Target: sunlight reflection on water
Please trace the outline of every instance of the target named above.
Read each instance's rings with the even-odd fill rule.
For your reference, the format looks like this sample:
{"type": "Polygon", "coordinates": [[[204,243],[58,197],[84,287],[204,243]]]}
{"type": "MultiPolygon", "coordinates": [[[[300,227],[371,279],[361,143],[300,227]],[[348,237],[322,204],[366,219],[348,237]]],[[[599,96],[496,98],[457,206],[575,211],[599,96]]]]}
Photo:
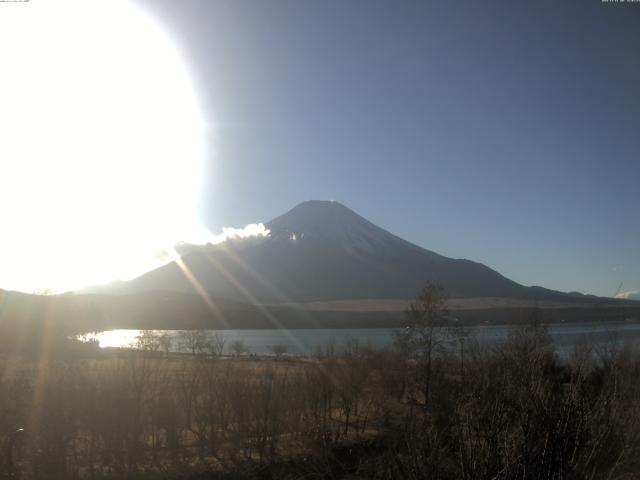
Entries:
{"type": "Polygon", "coordinates": [[[140,330],[126,330],[123,329],[119,330],[112,330],[81,335],[79,338],[84,341],[98,341],[101,348],[114,347],[119,347],[119,348],[132,346],[135,343],[136,339],[140,334],[140,330]]]}

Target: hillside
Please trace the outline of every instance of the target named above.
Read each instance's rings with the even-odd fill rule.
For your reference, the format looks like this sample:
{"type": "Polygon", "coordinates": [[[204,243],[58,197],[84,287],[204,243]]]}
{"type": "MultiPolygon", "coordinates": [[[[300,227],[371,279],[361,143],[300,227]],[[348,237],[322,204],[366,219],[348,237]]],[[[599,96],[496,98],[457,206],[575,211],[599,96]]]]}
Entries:
{"type": "Polygon", "coordinates": [[[490,297],[562,301],[599,302],[597,298],[548,290],[540,287],[524,287],[484,265],[467,259],[452,259],[408,242],[373,224],[340,203],[325,201],[307,201],[265,224],[271,233],[269,237],[230,241],[218,245],[194,246],[187,249],[180,262],[173,262],[130,281],[105,289],[107,293],[126,294],[157,291],[193,292],[195,288],[216,297],[254,304],[269,304],[356,299],[411,299],[428,282],[441,283],[452,297],[490,297]]]}

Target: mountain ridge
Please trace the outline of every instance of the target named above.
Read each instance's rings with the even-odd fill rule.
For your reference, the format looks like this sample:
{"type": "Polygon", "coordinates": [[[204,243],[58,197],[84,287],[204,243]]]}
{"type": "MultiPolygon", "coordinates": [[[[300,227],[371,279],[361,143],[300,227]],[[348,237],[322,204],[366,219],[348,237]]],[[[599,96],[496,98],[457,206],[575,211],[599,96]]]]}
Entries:
{"type": "Polygon", "coordinates": [[[371,298],[411,299],[428,283],[440,283],[452,297],[501,297],[534,300],[574,300],[578,297],[586,301],[595,301],[590,297],[558,292],[540,287],[527,287],[511,280],[484,264],[470,260],[449,258],[409,242],[374,224],[339,202],[318,200],[311,200],[299,204],[265,224],[270,232],[269,237],[227,241],[217,245],[194,246],[177,262],[173,262],[120,285],[109,293],[133,293],[157,290],[192,292],[198,290],[214,296],[255,304],[271,304],[371,298]]]}

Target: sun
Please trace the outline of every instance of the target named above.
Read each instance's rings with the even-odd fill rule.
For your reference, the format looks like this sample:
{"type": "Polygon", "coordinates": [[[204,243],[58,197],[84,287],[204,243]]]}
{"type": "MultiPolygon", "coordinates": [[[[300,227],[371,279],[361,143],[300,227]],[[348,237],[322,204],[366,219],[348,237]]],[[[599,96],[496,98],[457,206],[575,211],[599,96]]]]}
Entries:
{"type": "Polygon", "coordinates": [[[142,273],[158,264],[156,253],[185,237],[186,231],[197,227],[196,212],[201,182],[203,123],[189,76],[181,58],[168,36],[137,7],[124,1],[84,1],[3,3],[0,21],[0,288],[28,291],[44,287],[58,292],[142,273]]]}

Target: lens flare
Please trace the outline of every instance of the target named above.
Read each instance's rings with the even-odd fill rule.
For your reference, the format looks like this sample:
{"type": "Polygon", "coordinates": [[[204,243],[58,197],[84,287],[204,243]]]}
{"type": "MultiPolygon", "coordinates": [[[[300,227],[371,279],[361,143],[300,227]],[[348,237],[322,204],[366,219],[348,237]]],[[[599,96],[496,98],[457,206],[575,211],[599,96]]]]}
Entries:
{"type": "Polygon", "coordinates": [[[203,123],[185,66],[168,36],[138,8],[120,0],[105,2],[84,1],[7,3],[0,17],[0,215],[0,288],[30,291],[38,287],[62,291],[119,278],[129,278],[157,265],[155,253],[184,238],[197,224],[197,207],[201,180],[203,123]]]}

